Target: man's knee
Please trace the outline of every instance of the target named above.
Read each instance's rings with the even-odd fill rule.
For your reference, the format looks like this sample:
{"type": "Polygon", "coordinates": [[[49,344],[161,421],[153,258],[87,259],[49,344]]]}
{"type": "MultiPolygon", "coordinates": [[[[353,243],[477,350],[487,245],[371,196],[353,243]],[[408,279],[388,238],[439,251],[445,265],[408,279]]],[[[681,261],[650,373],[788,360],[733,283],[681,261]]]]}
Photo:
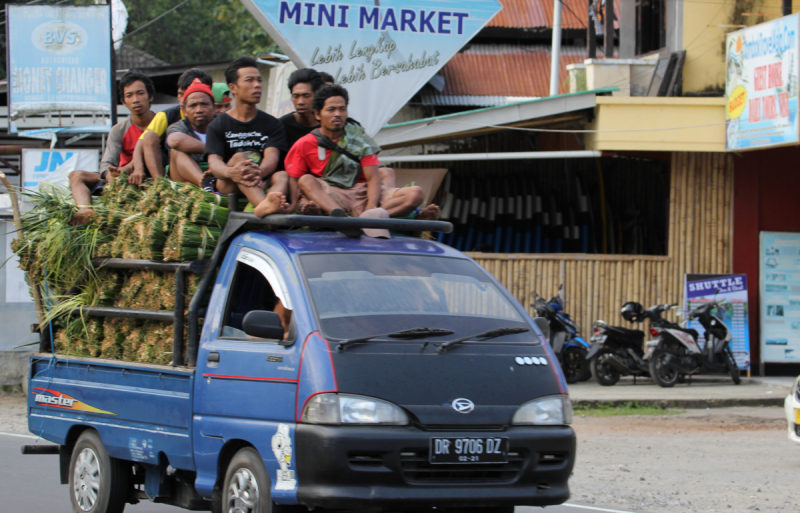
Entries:
{"type": "Polygon", "coordinates": [[[148,146],[155,147],[159,147],[160,145],[161,139],[157,133],[152,131],[148,131],[143,134],[142,142],[148,146]]]}
{"type": "Polygon", "coordinates": [[[421,187],[417,186],[411,186],[400,190],[405,190],[406,201],[408,204],[415,207],[419,205],[424,201],[425,197],[425,192],[421,187]]]}
{"type": "Polygon", "coordinates": [[[228,166],[231,167],[235,166],[238,162],[243,162],[251,158],[246,155],[248,154],[243,152],[235,153],[227,163],[228,166]]]}
{"type": "Polygon", "coordinates": [[[306,174],[298,179],[298,185],[301,190],[305,192],[312,188],[316,185],[316,178],[310,174],[306,174]]]}
{"type": "Polygon", "coordinates": [[[70,173],[68,177],[71,186],[79,185],[85,183],[87,179],[91,177],[91,175],[95,175],[100,176],[96,173],[92,173],[85,171],[77,170],[70,173]]]}

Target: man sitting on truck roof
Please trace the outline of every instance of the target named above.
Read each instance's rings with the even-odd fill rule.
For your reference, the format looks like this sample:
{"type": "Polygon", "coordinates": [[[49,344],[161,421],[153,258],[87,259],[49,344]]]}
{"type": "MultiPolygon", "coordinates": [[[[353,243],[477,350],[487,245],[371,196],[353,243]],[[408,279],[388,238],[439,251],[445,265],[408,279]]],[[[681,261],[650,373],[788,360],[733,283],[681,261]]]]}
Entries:
{"type": "Polygon", "coordinates": [[[169,162],[165,141],[167,129],[170,125],[186,117],[182,108],[183,96],[187,88],[197,79],[211,88],[213,82],[211,76],[203,70],[196,68],[192,68],[182,73],[178,79],[177,90],[178,104],[156,114],[152,121],[140,138],[134,157],[134,170],[130,178],[131,183],[139,185],[149,176],[155,178],[164,176],[164,161],[169,162]]]}
{"type": "MultiPolygon", "coordinates": [[[[438,217],[438,207],[431,205],[422,210],[417,209],[424,199],[424,191],[418,186],[400,188],[383,186],[378,168],[379,162],[377,155],[380,148],[357,123],[347,122],[348,91],[340,85],[328,85],[316,92],[313,104],[314,113],[321,126],[299,140],[290,150],[285,161],[291,181],[291,203],[295,205],[300,191],[326,213],[341,209],[355,216],[385,217],[379,213],[369,213],[374,209],[382,209],[390,217],[404,217],[414,213],[418,219],[429,219],[438,217]]],[[[256,215],[264,215],[256,208],[256,215]]]]}
{"type": "MultiPolygon", "coordinates": [[[[286,132],[288,150],[301,138],[319,126],[319,122],[315,118],[312,109],[312,104],[315,91],[324,85],[321,75],[311,68],[297,69],[289,75],[288,86],[295,111],[279,118],[286,132]]],[[[285,169],[284,162],[287,152],[282,152],[279,169],[285,169]]]]}
{"type": "Polygon", "coordinates": [[[187,88],[183,96],[183,108],[186,118],[171,124],[167,130],[167,146],[170,151],[169,178],[175,181],[192,183],[201,186],[209,166],[204,158],[205,151],[206,131],[214,116],[214,97],[211,88],[196,78],[193,83],[187,88]]]}
{"type": "Polygon", "coordinates": [[[290,209],[286,199],[288,192],[288,175],[283,171],[276,171],[281,151],[287,150],[285,131],[278,119],[257,109],[262,93],[262,78],[258,69],[256,60],[251,57],[240,57],[229,66],[225,73],[229,88],[235,100],[235,107],[228,112],[217,116],[207,128],[206,153],[210,171],[216,179],[214,186],[219,193],[226,194],[242,192],[251,204],[259,208],[262,216],[275,212],[288,213],[290,209]],[[271,182],[271,188],[267,194],[263,191],[271,182]]]}
{"type": "Polygon", "coordinates": [[[226,83],[216,82],[211,87],[214,98],[214,110],[215,116],[229,111],[232,107],[232,101],[233,99],[226,83]]]}
{"type": "Polygon", "coordinates": [[[150,107],[155,91],[152,81],[138,70],[130,70],[120,79],[119,86],[122,103],[130,110],[130,117],[114,125],[109,132],[104,153],[100,163],[99,172],[73,171],[69,176],[71,192],[79,209],[74,218],[74,224],[84,224],[89,222],[94,212],[91,207],[91,195],[101,191],[104,183],[111,178],[115,178],[121,173],[131,174],[133,167],[132,160],[135,147],[140,136],[155,116],[150,107]]]}

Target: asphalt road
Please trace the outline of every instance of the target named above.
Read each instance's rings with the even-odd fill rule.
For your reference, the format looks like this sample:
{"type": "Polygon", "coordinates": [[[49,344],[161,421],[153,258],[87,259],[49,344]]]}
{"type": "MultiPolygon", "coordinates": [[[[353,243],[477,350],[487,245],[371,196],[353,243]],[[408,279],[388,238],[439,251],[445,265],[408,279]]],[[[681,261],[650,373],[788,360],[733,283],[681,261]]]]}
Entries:
{"type": "MultiPolygon", "coordinates": [[[[49,442],[37,440],[32,436],[6,433],[0,433],[0,498],[2,502],[2,511],[9,513],[25,512],[48,513],[71,513],[71,509],[67,486],[60,484],[58,472],[58,455],[24,456],[20,453],[20,445],[49,444],[49,442]]],[[[586,506],[575,504],[567,504],[545,508],[517,507],[515,513],[589,513],[597,512],[618,513],[627,513],[622,510],[594,505],[586,506]]],[[[126,507],[126,513],[175,513],[183,510],[169,506],[143,502],[136,505],[126,507]]]]}

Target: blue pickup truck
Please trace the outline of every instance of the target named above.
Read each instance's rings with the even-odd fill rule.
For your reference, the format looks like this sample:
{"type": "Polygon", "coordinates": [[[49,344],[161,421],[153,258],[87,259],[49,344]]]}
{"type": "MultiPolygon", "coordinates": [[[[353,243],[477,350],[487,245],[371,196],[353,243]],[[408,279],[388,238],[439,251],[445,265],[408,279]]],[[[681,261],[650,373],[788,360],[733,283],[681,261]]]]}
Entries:
{"type": "MultiPolygon", "coordinates": [[[[112,513],[145,499],[189,509],[234,512],[306,511],[317,508],[401,511],[434,507],[442,511],[511,512],[515,505],[552,505],[569,498],[568,481],[575,459],[575,434],[571,427],[572,413],[564,377],[546,341],[547,324],[531,318],[507,290],[485,270],[460,252],[431,240],[401,236],[385,239],[358,236],[360,228],[447,231],[451,225],[441,222],[272,215],[260,220],[250,214],[232,213],[210,261],[176,264],[115,259],[95,263],[106,267],[174,270],[180,288],[187,272],[204,273],[185,320],[182,293],[173,311],[86,307],[84,314],[175,321],[175,364],[160,365],[66,356],[40,350],[30,361],[29,431],[57,444],[62,484],[68,484],[73,510],[79,513],[112,513]],[[329,227],[327,231],[290,230],[286,227],[309,226],[329,227]],[[184,321],[188,320],[188,337],[183,338],[184,321]]],[[[49,341],[48,329],[42,329],[43,345],[49,341]]]]}

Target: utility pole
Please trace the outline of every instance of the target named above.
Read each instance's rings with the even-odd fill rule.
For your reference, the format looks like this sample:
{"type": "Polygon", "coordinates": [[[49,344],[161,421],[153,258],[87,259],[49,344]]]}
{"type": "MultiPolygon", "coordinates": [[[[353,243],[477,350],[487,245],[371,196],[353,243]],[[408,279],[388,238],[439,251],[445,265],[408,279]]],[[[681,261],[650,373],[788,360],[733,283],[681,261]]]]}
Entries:
{"type": "Polygon", "coordinates": [[[593,59],[597,57],[597,37],[595,29],[595,20],[593,4],[594,4],[594,0],[588,0],[587,45],[587,57],[593,59]]]}
{"type": "Polygon", "coordinates": [[[552,33],[551,56],[550,90],[549,95],[554,96],[559,94],[560,54],[561,42],[561,24],[562,0],[554,0],[554,5],[553,26],[552,33]]]}
{"type": "Polygon", "coordinates": [[[614,21],[615,17],[614,12],[614,0],[605,0],[604,37],[604,58],[613,58],[614,54],[614,37],[615,33],[614,28],[614,21]]]}

